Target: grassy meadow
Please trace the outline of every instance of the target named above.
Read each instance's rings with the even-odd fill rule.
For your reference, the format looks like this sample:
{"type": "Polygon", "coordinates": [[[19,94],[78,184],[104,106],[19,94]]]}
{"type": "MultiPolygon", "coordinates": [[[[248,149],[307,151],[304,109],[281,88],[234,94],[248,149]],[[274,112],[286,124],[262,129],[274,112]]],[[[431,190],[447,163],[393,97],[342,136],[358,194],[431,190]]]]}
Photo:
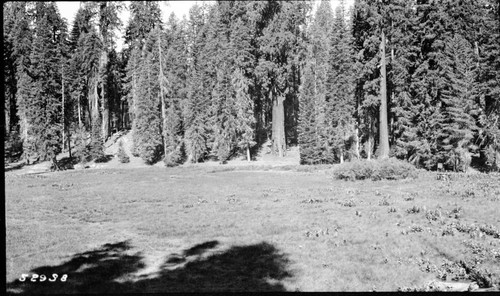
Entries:
{"type": "Polygon", "coordinates": [[[5,175],[7,287],[9,292],[60,293],[218,291],[405,291],[422,289],[433,280],[468,282],[476,282],[480,288],[494,288],[500,286],[500,175],[453,175],[447,180],[437,180],[435,173],[423,173],[416,179],[393,181],[334,181],[328,168],[309,170],[305,167],[262,168],[193,166],[177,168],[94,169],[23,175],[12,171],[5,175]],[[18,281],[22,274],[67,275],[65,281],[18,281]]]}

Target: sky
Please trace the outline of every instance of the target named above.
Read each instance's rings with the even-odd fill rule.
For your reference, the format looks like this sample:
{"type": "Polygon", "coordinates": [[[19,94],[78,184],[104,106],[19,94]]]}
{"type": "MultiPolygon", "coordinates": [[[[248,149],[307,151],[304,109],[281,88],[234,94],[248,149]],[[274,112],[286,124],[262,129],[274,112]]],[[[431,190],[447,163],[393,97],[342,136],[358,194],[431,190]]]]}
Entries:
{"type": "MultiPolygon", "coordinates": [[[[185,15],[187,16],[191,7],[196,3],[209,2],[216,2],[214,1],[161,1],[160,7],[162,11],[162,15],[163,21],[166,21],[169,16],[173,11],[180,20],[185,15]]],[[[66,19],[70,27],[72,24],[77,11],[81,3],[77,1],[56,1],[57,4],[62,17],[66,19]]],[[[121,14],[120,17],[124,26],[122,28],[120,32],[116,32],[117,38],[117,50],[120,51],[123,44],[124,29],[128,21],[130,14],[126,8],[121,14]]],[[[340,0],[330,0],[333,10],[340,2],[340,0]]],[[[346,6],[348,7],[353,4],[354,0],[346,0],[346,6]]],[[[315,4],[313,10],[314,13],[320,1],[321,0],[315,0],[315,4]]],[[[131,1],[124,1],[127,7],[131,1]]]]}

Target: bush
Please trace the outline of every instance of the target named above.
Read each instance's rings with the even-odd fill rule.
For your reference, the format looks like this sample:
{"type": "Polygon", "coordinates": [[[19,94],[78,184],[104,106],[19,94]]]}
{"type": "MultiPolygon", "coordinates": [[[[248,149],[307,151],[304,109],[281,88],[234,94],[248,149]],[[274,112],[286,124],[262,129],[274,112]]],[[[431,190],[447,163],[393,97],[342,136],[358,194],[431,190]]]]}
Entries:
{"type": "Polygon", "coordinates": [[[333,172],[333,178],[347,180],[360,180],[369,179],[376,181],[385,179],[390,180],[395,180],[409,178],[414,178],[417,176],[415,167],[407,162],[401,161],[393,158],[382,160],[358,160],[341,164],[334,167],[333,172]]]}
{"type": "Polygon", "coordinates": [[[76,132],[75,144],[74,155],[78,160],[81,164],[84,164],[91,160],[92,156],[91,157],[91,152],[90,145],[86,142],[88,142],[88,136],[84,129],[78,129],[76,132]]]}
{"type": "Polygon", "coordinates": [[[121,139],[119,142],[118,153],[118,157],[120,162],[123,163],[129,163],[130,161],[130,159],[128,155],[127,155],[123,146],[123,142],[121,139]]]}
{"type": "Polygon", "coordinates": [[[91,159],[100,161],[101,160],[105,158],[104,147],[104,142],[102,138],[101,131],[99,127],[99,119],[93,122],[92,126],[90,142],[89,147],[90,145],[90,153],[91,159]]]}
{"type": "Polygon", "coordinates": [[[23,142],[18,132],[12,132],[10,135],[5,138],[4,143],[4,148],[5,158],[7,162],[14,162],[18,160],[21,156],[23,152],[23,142]]]}
{"type": "Polygon", "coordinates": [[[165,166],[170,167],[174,167],[180,165],[184,158],[183,155],[182,147],[179,146],[173,151],[167,154],[164,158],[164,160],[165,166]]]}

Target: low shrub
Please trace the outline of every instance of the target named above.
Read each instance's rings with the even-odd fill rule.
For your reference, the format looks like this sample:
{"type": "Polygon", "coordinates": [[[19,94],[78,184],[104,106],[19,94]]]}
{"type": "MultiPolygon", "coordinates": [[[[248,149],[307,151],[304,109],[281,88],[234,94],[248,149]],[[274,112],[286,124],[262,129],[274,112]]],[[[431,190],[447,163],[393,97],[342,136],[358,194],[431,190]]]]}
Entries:
{"type": "Polygon", "coordinates": [[[74,155],[78,160],[79,163],[84,164],[88,162],[92,159],[91,147],[89,143],[89,136],[87,132],[83,129],[78,129],[75,134],[75,140],[74,155]]]}
{"type": "Polygon", "coordinates": [[[123,142],[121,139],[119,142],[118,153],[118,157],[120,162],[123,163],[129,163],[130,161],[130,159],[128,155],[127,155],[123,146],[123,142]]]}
{"type": "Polygon", "coordinates": [[[182,153],[180,149],[181,148],[179,148],[167,154],[164,158],[164,162],[165,166],[170,167],[174,167],[180,165],[183,160],[182,153]]]}
{"type": "Polygon", "coordinates": [[[359,180],[370,179],[374,181],[383,180],[396,180],[408,178],[414,178],[418,175],[415,167],[407,162],[398,160],[394,158],[388,158],[390,159],[378,160],[358,160],[341,164],[334,167],[333,174],[336,179],[351,180],[359,180]]]}
{"type": "Polygon", "coordinates": [[[23,152],[23,142],[18,132],[11,132],[11,134],[5,137],[4,144],[4,150],[5,160],[8,162],[14,162],[18,160],[21,156],[23,152]]]}

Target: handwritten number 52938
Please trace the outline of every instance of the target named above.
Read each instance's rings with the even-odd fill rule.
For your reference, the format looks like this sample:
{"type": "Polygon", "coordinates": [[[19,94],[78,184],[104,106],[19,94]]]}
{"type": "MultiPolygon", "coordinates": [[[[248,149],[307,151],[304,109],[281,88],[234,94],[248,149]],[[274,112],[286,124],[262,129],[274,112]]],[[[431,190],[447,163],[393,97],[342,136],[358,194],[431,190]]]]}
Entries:
{"type": "MultiPolygon", "coordinates": [[[[43,282],[47,280],[47,276],[45,275],[32,274],[30,281],[33,282],[37,282],[37,278],[39,282],[43,282]]],[[[19,279],[20,282],[25,282],[31,276],[28,274],[22,274],[20,278],[19,279]]],[[[48,278],[48,281],[51,282],[55,282],[59,277],[59,275],[57,274],[52,274],[52,276],[48,278]]],[[[65,274],[60,277],[60,281],[62,282],[66,282],[68,276],[66,275],[68,274],[65,274]]]]}

